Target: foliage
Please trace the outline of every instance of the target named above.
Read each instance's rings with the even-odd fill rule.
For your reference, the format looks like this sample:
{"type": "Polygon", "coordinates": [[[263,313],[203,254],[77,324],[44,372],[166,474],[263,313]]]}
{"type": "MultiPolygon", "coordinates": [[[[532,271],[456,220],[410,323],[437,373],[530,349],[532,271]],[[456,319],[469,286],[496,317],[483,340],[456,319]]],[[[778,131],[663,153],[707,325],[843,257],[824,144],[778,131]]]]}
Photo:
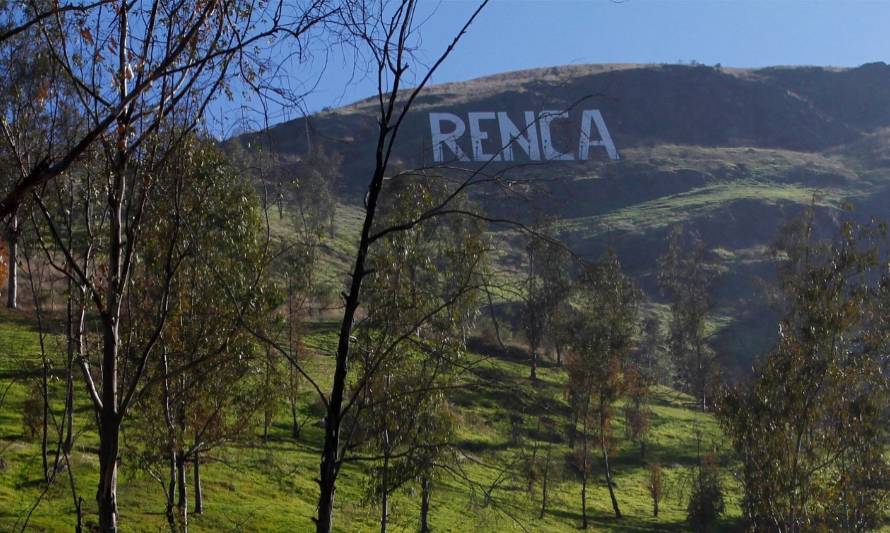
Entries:
{"type": "Polygon", "coordinates": [[[780,266],[778,291],[784,314],[776,347],[756,368],[756,377],[749,390],[728,390],[719,417],[741,460],[741,476],[745,493],[743,504],[745,517],[752,528],[774,527],[784,530],[821,528],[850,531],[871,530],[879,524],[890,489],[890,466],[885,453],[889,435],[886,414],[888,388],[886,354],[887,279],[880,253],[885,228],[881,225],[844,222],[831,240],[820,240],[814,230],[812,210],[787,227],[776,249],[784,260],[780,266]]]}
{"type": "Polygon", "coordinates": [[[701,457],[699,465],[695,469],[693,474],[691,491],[687,508],[687,520],[692,529],[697,532],[706,532],[715,530],[716,522],[725,511],[725,504],[720,477],[720,472],[716,457],[712,454],[706,454],[701,457]]]}
{"type": "Polygon", "coordinates": [[[681,388],[698,398],[701,409],[707,409],[707,399],[714,387],[719,372],[715,354],[708,341],[706,329],[706,323],[711,306],[711,290],[714,276],[702,239],[695,233],[684,235],[682,227],[676,225],[669,234],[667,251],[659,260],[658,280],[663,292],[670,301],[671,313],[669,347],[681,388]]]}
{"type": "Polygon", "coordinates": [[[613,488],[609,463],[611,426],[613,417],[612,406],[626,391],[627,382],[623,371],[633,348],[633,340],[638,318],[639,293],[629,278],[621,272],[621,266],[616,255],[610,252],[598,263],[590,266],[583,277],[579,296],[579,309],[575,321],[570,355],[566,365],[568,375],[567,390],[573,410],[575,424],[581,423],[581,448],[576,452],[582,477],[582,524],[587,527],[586,487],[589,468],[588,431],[594,427],[598,429],[603,466],[613,508],[617,518],[621,515],[613,488]]]}

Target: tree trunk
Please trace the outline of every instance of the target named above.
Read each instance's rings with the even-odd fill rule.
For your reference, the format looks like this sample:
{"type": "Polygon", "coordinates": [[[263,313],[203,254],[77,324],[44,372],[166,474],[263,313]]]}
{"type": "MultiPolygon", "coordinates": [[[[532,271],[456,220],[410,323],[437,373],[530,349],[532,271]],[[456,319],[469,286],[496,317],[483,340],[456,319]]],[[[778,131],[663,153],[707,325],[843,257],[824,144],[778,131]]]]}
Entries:
{"type": "Polygon", "coordinates": [[[611,473],[608,458],[608,454],[606,434],[606,416],[601,412],[600,417],[600,425],[601,447],[605,473],[606,480],[612,505],[616,518],[622,518],[618,502],[614,491],[611,473]]]}
{"type": "Polygon", "coordinates": [[[587,485],[589,468],[588,461],[589,452],[588,449],[587,421],[587,416],[585,415],[583,426],[582,443],[582,489],[581,493],[582,507],[582,528],[586,530],[588,526],[587,509],[587,485]]]}
{"type": "Polygon", "coordinates": [[[547,508],[548,488],[548,483],[550,463],[550,457],[551,449],[549,444],[543,472],[542,487],[542,502],[539,519],[543,519],[547,508]]]}
{"type": "Polygon", "coordinates": [[[386,132],[381,132],[377,148],[377,162],[366,199],[366,212],[352,274],[350,289],[345,298],[344,313],[339,332],[335,368],[326,416],[324,441],[320,466],[318,516],[316,520],[316,533],[330,533],[332,528],[334,495],[339,463],[340,433],[343,397],[346,389],[350,347],[350,340],[355,314],[359,304],[359,298],[363,279],[367,274],[365,267],[378,197],[382,186],[386,166],[383,157],[386,132]]]}
{"type": "Polygon", "coordinates": [[[659,509],[659,502],[657,498],[653,498],[653,515],[654,517],[658,517],[659,509]]]}
{"type": "Polygon", "coordinates": [[[388,480],[388,472],[390,452],[388,430],[384,429],[383,433],[384,445],[384,454],[381,484],[382,489],[381,500],[381,512],[380,533],[386,533],[388,524],[388,511],[389,513],[388,500],[389,489],[388,480]]]}
{"type": "Polygon", "coordinates": [[[178,533],[174,508],[175,502],[178,457],[177,454],[176,437],[174,419],[170,403],[170,393],[169,372],[166,346],[162,350],[163,386],[164,414],[167,427],[167,449],[169,460],[169,484],[166,495],[166,499],[165,512],[171,533],[178,533]]]}
{"type": "Polygon", "coordinates": [[[291,402],[292,424],[292,438],[296,440],[300,438],[300,430],[301,430],[298,419],[298,409],[297,404],[294,397],[291,402]]]}
{"type": "Polygon", "coordinates": [[[562,348],[561,343],[556,343],[555,345],[556,357],[557,355],[556,363],[558,367],[562,367],[562,348]]]}
{"type": "Polygon", "coordinates": [[[431,494],[431,483],[428,476],[424,476],[421,481],[421,501],[420,524],[420,533],[428,533],[430,532],[428,520],[431,494]]]}
{"type": "MultiPolygon", "coordinates": [[[[104,533],[116,532],[118,516],[116,495],[120,425],[121,421],[118,411],[117,358],[118,354],[119,338],[117,315],[106,315],[103,318],[102,403],[99,415],[99,457],[100,469],[97,496],[100,530],[104,533]]],[[[112,303],[110,310],[114,312],[117,300],[113,299],[115,280],[109,280],[109,299],[112,303]]],[[[111,247],[112,265],[119,264],[120,247],[111,247]]]]}
{"type": "Polygon", "coordinates": [[[199,453],[196,449],[194,453],[194,481],[195,503],[194,514],[203,514],[203,495],[200,471],[200,460],[199,453]]]}
{"type": "Polygon", "coordinates": [[[381,499],[381,512],[380,533],[386,533],[388,524],[388,493],[385,487],[384,488],[381,499]]]}
{"type": "MultiPolygon", "coordinates": [[[[49,398],[48,384],[49,362],[44,355],[41,387],[41,391],[43,403],[42,419],[41,450],[45,483],[50,483],[52,477],[50,472],[48,456],[48,438],[49,398]]],[[[55,471],[55,462],[53,469],[55,471]]]]}
{"type": "Polygon", "coordinates": [[[584,470],[582,473],[582,489],[581,493],[582,511],[582,529],[588,529],[587,506],[587,487],[588,475],[586,470],[587,465],[585,460],[583,466],[584,470]]]}
{"type": "Polygon", "coordinates": [[[534,346],[531,351],[530,358],[530,379],[533,383],[537,381],[537,373],[536,375],[538,358],[537,354],[537,350],[534,346]]]}
{"type": "Polygon", "coordinates": [[[8,282],[7,307],[13,309],[17,309],[17,256],[18,234],[18,223],[17,214],[13,214],[10,219],[7,231],[8,267],[8,282]]]}
{"type": "Polygon", "coordinates": [[[177,455],[175,449],[169,449],[169,485],[166,494],[165,513],[169,528],[171,533],[178,533],[178,528],[176,522],[176,518],[174,510],[174,505],[176,491],[177,455]]]}
{"type": "Polygon", "coordinates": [[[177,506],[180,516],[181,531],[186,532],[188,528],[188,513],[187,509],[188,503],[186,479],[185,459],[180,453],[177,457],[176,471],[177,469],[177,481],[178,495],[177,506]]]}
{"type": "Polygon", "coordinates": [[[101,414],[99,457],[99,483],[96,497],[98,505],[100,530],[104,533],[115,533],[117,529],[118,514],[116,497],[117,477],[117,457],[119,449],[119,421],[116,413],[106,407],[101,414]]]}

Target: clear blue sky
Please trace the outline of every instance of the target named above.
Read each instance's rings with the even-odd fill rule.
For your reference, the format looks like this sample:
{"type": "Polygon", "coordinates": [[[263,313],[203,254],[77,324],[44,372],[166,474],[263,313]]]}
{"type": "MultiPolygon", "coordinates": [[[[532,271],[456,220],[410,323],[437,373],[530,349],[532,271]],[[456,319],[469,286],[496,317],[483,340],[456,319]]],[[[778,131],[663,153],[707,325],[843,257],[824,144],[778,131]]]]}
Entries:
{"type": "MultiPolygon", "coordinates": [[[[657,63],[695,60],[701,63],[740,67],[757,67],[775,65],[814,65],[853,66],[872,61],[890,61],[890,0],[493,0],[434,78],[434,82],[457,81],[517,69],[570,64],[624,62],[657,63]]],[[[311,113],[327,106],[335,107],[375,94],[374,81],[360,72],[354,74],[352,60],[332,53],[321,76],[305,75],[313,91],[305,97],[305,108],[311,113]]],[[[422,0],[422,8],[428,16],[420,32],[423,40],[419,57],[430,60],[440,52],[478,3],[470,0],[422,0]]],[[[276,110],[270,117],[272,123],[299,116],[300,110],[276,110]]]]}

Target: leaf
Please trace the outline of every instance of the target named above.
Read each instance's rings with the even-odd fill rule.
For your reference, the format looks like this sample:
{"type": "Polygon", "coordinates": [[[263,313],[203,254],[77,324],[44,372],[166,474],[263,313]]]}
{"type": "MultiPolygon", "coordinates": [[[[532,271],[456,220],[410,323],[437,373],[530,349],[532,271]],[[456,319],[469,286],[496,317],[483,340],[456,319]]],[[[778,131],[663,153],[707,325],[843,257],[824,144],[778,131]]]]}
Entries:
{"type": "Polygon", "coordinates": [[[94,43],[90,28],[82,27],[79,32],[84,41],[88,44],[91,45],[94,43]]]}

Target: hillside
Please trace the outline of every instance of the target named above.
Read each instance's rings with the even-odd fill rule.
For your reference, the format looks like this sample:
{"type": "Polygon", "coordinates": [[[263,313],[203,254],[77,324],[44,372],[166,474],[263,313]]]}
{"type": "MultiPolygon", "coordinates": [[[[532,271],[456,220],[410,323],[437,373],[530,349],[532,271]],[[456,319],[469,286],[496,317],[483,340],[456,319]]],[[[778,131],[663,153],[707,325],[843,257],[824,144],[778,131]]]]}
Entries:
{"type": "MultiPolygon", "coordinates": [[[[774,270],[767,250],[782,226],[808,205],[816,206],[821,225],[830,225],[846,202],[855,206],[857,216],[890,217],[885,199],[890,195],[890,66],[879,62],[855,68],[779,67],[752,70],[692,65],[584,65],[511,72],[464,82],[433,86],[419,97],[405,124],[395,156],[400,168],[428,167],[426,171],[444,174],[483,170],[514,186],[508,195],[493,188],[476,195],[492,213],[528,222],[544,214],[560,218],[562,237],[579,255],[594,257],[607,247],[613,247],[653,301],[660,297],[652,273],[669,227],[681,223],[700,233],[719,264],[716,310],[722,326],[715,339],[728,368],[748,369],[752,358],[770,346],[774,323],[761,294],[762,279],[770,279],[774,270]],[[552,149],[576,160],[548,160],[544,152],[537,160],[517,143],[512,143],[512,161],[498,161],[505,122],[496,112],[522,127],[526,111],[538,116],[536,136],[543,138],[542,111],[567,111],[567,118],[551,121],[552,149]],[[578,119],[583,109],[599,109],[620,159],[614,161],[602,147],[591,145],[587,161],[574,147],[584,123],[578,119]],[[451,113],[464,123],[466,132],[454,141],[469,161],[464,161],[442,144],[443,163],[435,161],[430,113],[451,113]],[[471,143],[469,112],[480,112],[478,148],[471,143]],[[496,157],[488,164],[475,157],[474,151],[496,157]]],[[[365,186],[373,145],[375,99],[371,99],[275,126],[266,132],[244,135],[228,142],[247,153],[265,149],[279,156],[281,176],[295,171],[310,144],[343,156],[338,196],[345,204],[358,205],[365,186]]],[[[447,137],[448,120],[438,123],[447,137]]]]}
{"type": "MultiPolygon", "coordinates": [[[[563,370],[552,367],[542,368],[540,387],[530,387],[524,357],[481,345],[469,357],[463,380],[466,388],[454,396],[463,421],[457,438],[458,462],[434,483],[430,520],[434,531],[575,531],[580,521],[580,481],[567,465],[570,451],[562,434],[562,425],[568,423],[563,370]],[[546,518],[539,520],[540,484],[527,493],[519,461],[534,449],[541,454],[549,442],[555,468],[546,518]],[[553,426],[541,426],[540,416],[549,417],[553,426]]],[[[299,439],[291,438],[288,414],[283,402],[267,442],[261,439],[259,424],[240,439],[205,456],[204,476],[205,514],[190,517],[191,531],[309,531],[315,508],[317,467],[322,431],[314,394],[306,386],[301,395],[300,416],[308,420],[299,439]]],[[[690,466],[696,461],[696,434],[700,434],[702,447],[727,453],[713,417],[688,408],[691,398],[661,387],[654,394],[648,457],[664,464],[665,494],[658,520],[652,517],[646,487],[648,472],[637,446],[624,439],[623,416],[616,417],[615,481],[625,518],[618,522],[612,517],[605,483],[598,469],[589,488],[592,524],[596,531],[683,531],[690,466]]],[[[41,501],[29,522],[29,531],[73,530],[75,513],[67,480],[53,485],[42,495],[39,439],[26,437],[22,414],[27,393],[39,372],[39,363],[28,356],[40,352],[35,318],[23,312],[0,314],[0,472],[0,531],[18,530],[34,503],[41,501]]],[[[120,498],[124,531],[165,531],[162,485],[139,465],[135,455],[128,452],[121,461],[120,498]]],[[[378,531],[378,509],[364,500],[364,464],[348,463],[338,484],[337,531],[378,531]]],[[[72,460],[73,475],[90,521],[95,514],[96,451],[97,439],[85,397],[78,392],[75,418],[79,428],[72,460]]],[[[312,353],[307,366],[324,387],[329,385],[333,359],[329,356],[336,342],[335,323],[318,323],[312,327],[307,343],[312,353]]],[[[415,486],[395,495],[393,531],[415,531],[420,500],[415,486]]],[[[727,514],[724,525],[739,519],[739,490],[727,473],[727,514]]],[[[64,383],[56,382],[54,393],[60,393],[64,383]]],[[[59,413],[63,405],[52,405],[59,413]]]]}

